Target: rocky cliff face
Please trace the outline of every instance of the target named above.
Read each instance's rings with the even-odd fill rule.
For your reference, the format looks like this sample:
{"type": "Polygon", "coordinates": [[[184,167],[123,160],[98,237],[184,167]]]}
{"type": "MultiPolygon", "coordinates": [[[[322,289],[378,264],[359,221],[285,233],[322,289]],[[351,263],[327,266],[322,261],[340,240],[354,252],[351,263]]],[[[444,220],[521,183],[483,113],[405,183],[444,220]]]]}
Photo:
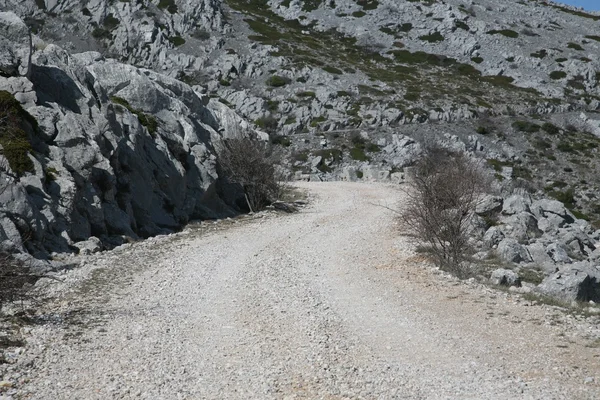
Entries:
{"type": "Polygon", "coordinates": [[[3,37],[0,63],[3,73],[0,84],[3,117],[11,110],[22,115],[25,123],[17,127],[5,118],[0,135],[0,144],[3,148],[0,188],[0,239],[6,247],[25,245],[29,251],[40,256],[50,251],[71,251],[78,242],[97,236],[107,243],[117,243],[125,237],[144,237],[174,230],[192,218],[211,218],[234,214],[234,209],[224,199],[219,182],[214,146],[225,134],[238,132],[242,127],[223,129],[236,123],[240,119],[221,105],[197,93],[184,83],[152,71],[106,59],[98,52],[70,54],[52,43],[32,53],[27,26],[12,13],[0,13],[0,31],[3,37]],[[28,146],[21,155],[13,131],[24,132],[22,143],[28,146]]]}

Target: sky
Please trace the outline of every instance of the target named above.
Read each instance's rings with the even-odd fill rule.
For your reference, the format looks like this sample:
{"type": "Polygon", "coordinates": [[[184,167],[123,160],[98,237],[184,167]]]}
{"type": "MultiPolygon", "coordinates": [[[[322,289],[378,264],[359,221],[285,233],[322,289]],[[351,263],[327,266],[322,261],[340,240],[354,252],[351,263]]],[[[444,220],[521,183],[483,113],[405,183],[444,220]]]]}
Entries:
{"type": "Polygon", "coordinates": [[[558,0],[558,2],[584,8],[583,9],[600,11],[600,0],[558,0]]]}

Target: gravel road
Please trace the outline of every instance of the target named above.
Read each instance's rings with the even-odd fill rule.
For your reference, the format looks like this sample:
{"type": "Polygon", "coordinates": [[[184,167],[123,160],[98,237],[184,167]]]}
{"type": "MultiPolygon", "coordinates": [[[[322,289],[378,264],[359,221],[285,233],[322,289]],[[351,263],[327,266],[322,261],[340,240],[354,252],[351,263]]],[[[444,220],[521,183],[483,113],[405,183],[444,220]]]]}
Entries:
{"type": "Polygon", "coordinates": [[[301,183],[311,194],[311,204],[297,214],[278,216],[268,213],[246,222],[228,221],[130,245],[84,259],[81,266],[63,274],[64,282],[47,284],[55,294],[48,306],[47,323],[33,327],[28,334],[30,348],[22,357],[22,366],[28,371],[7,377],[15,381],[15,398],[48,399],[543,399],[600,399],[600,352],[598,326],[546,306],[535,306],[518,295],[487,288],[476,283],[458,281],[434,269],[412,251],[412,245],[398,233],[393,213],[380,205],[395,206],[403,195],[390,185],[341,183],[301,183]]]}

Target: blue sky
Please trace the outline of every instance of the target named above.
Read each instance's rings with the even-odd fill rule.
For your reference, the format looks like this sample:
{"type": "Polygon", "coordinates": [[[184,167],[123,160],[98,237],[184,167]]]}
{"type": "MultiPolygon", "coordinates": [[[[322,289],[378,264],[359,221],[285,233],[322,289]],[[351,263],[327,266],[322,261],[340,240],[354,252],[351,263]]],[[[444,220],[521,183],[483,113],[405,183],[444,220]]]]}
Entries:
{"type": "Polygon", "coordinates": [[[600,0],[559,0],[558,2],[584,8],[584,9],[591,10],[600,10],[600,0]]]}

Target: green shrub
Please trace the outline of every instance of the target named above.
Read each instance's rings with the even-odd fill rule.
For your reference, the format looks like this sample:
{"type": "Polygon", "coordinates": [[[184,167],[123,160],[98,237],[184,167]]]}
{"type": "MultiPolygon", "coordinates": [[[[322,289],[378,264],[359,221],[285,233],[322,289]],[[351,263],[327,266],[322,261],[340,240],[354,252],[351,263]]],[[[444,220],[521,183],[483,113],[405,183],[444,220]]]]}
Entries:
{"type": "Polygon", "coordinates": [[[552,71],[549,75],[551,79],[556,80],[562,79],[566,77],[567,76],[566,72],[556,70],[558,71],[552,71]]]}
{"type": "Polygon", "coordinates": [[[358,179],[362,179],[364,175],[362,171],[358,170],[357,171],[356,169],[355,174],[358,179]]]}
{"type": "Polygon", "coordinates": [[[292,155],[293,159],[300,162],[307,162],[309,153],[307,150],[302,150],[304,151],[297,152],[292,155]]]}
{"type": "Polygon", "coordinates": [[[534,123],[527,121],[520,120],[513,122],[512,127],[517,130],[521,132],[530,133],[534,133],[539,131],[541,127],[538,125],[534,123]]]}
{"type": "Polygon", "coordinates": [[[398,26],[398,30],[401,32],[407,33],[411,31],[413,28],[413,27],[412,23],[404,23],[398,26]]]}
{"type": "Polygon", "coordinates": [[[476,132],[479,134],[485,135],[490,133],[489,129],[487,127],[483,126],[479,126],[476,128],[476,132]]]}
{"type": "Polygon", "coordinates": [[[551,123],[547,122],[543,124],[542,123],[541,129],[550,134],[556,135],[557,134],[560,132],[560,129],[555,125],[551,123]]]}
{"type": "Polygon", "coordinates": [[[594,35],[586,35],[585,38],[590,39],[595,41],[600,42],[600,36],[594,35]]]}
{"type": "Polygon", "coordinates": [[[518,38],[519,36],[519,34],[515,31],[507,29],[503,29],[505,30],[491,30],[485,33],[491,35],[498,34],[502,35],[506,37],[513,38],[518,38]]]}
{"type": "Polygon", "coordinates": [[[578,44],[573,42],[569,42],[567,46],[568,48],[580,51],[582,51],[585,49],[580,45],[578,44]]]}
{"type": "Polygon", "coordinates": [[[286,85],[290,83],[290,81],[288,78],[279,76],[278,75],[274,75],[270,77],[269,77],[266,82],[267,85],[273,87],[281,87],[286,85]]]}
{"type": "Polygon", "coordinates": [[[170,42],[176,47],[182,46],[182,45],[186,43],[185,39],[184,39],[180,36],[174,36],[168,38],[169,42],[170,42]]]}
{"type": "Polygon", "coordinates": [[[562,57],[558,58],[557,58],[554,60],[558,63],[561,63],[566,61],[569,59],[562,57]]]}
{"type": "Polygon", "coordinates": [[[547,50],[543,49],[542,49],[537,52],[531,53],[530,56],[536,58],[542,59],[546,57],[548,53],[547,54],[547,50]]]}
{"type": "Polygon", "coordinates": [[[330,66],[326,66],[322,68],[324,69],[323,70],[332,74],[341,75],[343,74],[343,71],[337,68],[330,66]]]}
{"type": "Polygon", "coordinates": [[[316,93],[312,91],[303,91],[296,93],[296,96],[302,98],[314,98],[316,97],[316,93]]]}
{"type": "Polygon", "coordinates": [[[111,31],[115,29],[120,23],[120,22],[117,18],[113,17],[115,16],[111,13],[107,15],[103,21],[103,25],[107,30],[111,31]]]}
{"type": "Polygon", "coordinates": [[[112,34],[106,29],[97,27],[93,29],[91,33],[92,37],[96,38],[97,39],[110,39],[112,38],[112,34]]]}
{"type": "Polygon", "coordinates": [[[268,132],[272,132],[276,130],[278,125],[277,120],[271,116],[266,116],[268,117],[259,118],[254,121],[256,125],[260,128],[265,130],[268,132]]]}
{"type": "Polygon", "coordinates": [[[142,126],[146,127],[150,135],[154,137],[158,129],[158,122],[154,116],[145,113],[141,110],[133,108],[128,101],[122,98],[113,95],[110,99],[113,103],[121,105],[133,114],[137,116],[138,120],[142,126]]]}
{"type": "Polygon", "coordinates": [[[0,91],[0,122],[0,144],[2,147],[2,153],[7,160],[12,171],[19,176],[23,175],[26,172],[33,172],[34,166],[28,154],[32,152],[32,147],[25,129],[28,124],[37,130],[37,123],[33,117],[25,111],[11,93],[4,91],[0,91]]]}
{"type": "Polygon", "coordinates": [[[282,135],[272,135],[270,138],[271,143],[275,145],[280,145],[284,147],[289,147],[292,143],[288,136],[282,135]]]}
{"type": "Polygon", "coordinates": [[[159,5],[158,3],[158,8],[164,10],[166,9],[169,13],[174,14],[178,12],[178,10],[177,5],[176,5],[174,0],[160,0],[159,5]]]}
{"type": "Polygon", "coordinates": [[[460,29],[462,29],[469,32],[470,28],[465,22],[459,20],[455,20],[455,26],[460,29]]]}
{"type": "Polygon", "coordinates": [[[352,16],[356,18],[360,18],[366,15],[367,14],[363,11],[356,11],[352,13],[352,16]]]}
{"type": "Polygon", "coordinates": [[[350,155],[352,159],[359,161],[368,161],[369,159],[366,155],[364,150],[360,147],[353,147],[350,151],[350,155]]]}
{"type": "Polygon", "coordinates": [[[443,41],[445,39],[442,34],[436,31],[432,34],[420,36],[419,39],[430,43],[434,43],[443,41]]]}
{"type": "Polygon", "coordinates": [[[553,191],[549,193],[550,196],[563,203],[567,208],[572,209],[575,205],[574,191],[571,187],[565,191],[553,191]]]}
{"type": "Polygon", "coordinates": [[[471,60],[472,61],[478,64],[480,64],[485,60],[481,57],[472,57],[471,60]]]}

